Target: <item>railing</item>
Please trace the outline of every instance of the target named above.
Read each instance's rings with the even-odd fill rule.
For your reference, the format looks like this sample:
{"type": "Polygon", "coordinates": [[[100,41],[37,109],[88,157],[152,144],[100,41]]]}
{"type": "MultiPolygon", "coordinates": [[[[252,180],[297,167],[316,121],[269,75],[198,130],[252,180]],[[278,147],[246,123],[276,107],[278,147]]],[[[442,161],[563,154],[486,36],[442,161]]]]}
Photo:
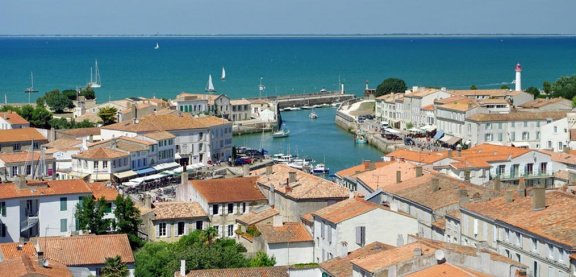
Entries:
{"type": "Polygon", "coordinates": [[[20,227],[21,232],[23,232],[31,228],[37,224],[38,224],[39,220],[39,217],[37,216],[27,216],[25,220],[21,221],[20,227]]]}
{"type": "Polygon", "coordinates": [[[505,180],[523,178],[536,178],[551,177],[553,174],[551,172],[545,171],[540,171],[538,172],[523,172],[525,173],[514,172],[506,174],[496,174],[495,177],[497,177],[501,179],[501,180],[505,180]]]}

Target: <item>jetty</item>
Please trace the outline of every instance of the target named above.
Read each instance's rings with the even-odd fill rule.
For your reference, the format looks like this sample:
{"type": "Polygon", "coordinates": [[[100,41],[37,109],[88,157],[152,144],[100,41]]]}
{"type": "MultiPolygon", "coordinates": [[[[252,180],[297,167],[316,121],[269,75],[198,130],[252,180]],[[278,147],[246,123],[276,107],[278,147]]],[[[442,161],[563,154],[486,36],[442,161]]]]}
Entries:
{"type": "Polygon", "coordinates": [[[357,95],[351,94],[342,93],[342,91],[323,91],[315,93],[308,93],[296,94],[273,96],[269,96],[260,98],[258,99],[262,99],[277,103],[277,108],[281,109],[289,107],[297,107],[317,105],[330,104],[342,102],[347,100],[354,99],[357,95]]]}

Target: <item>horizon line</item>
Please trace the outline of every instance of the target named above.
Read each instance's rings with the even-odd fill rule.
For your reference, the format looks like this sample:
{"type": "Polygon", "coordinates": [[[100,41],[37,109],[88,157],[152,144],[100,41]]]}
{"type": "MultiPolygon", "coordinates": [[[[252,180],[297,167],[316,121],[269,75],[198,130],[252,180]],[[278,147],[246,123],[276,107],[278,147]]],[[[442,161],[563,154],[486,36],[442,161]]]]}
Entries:
{"type": "Polygon", "coordinates": [[[267,38],[321,38],[351,38],[355,37],[360,38],[412,37],[412,38],[423,37],[460,37],[464,38],[469,37],[575,37],[576,33],[572,34],[540,34],[518,33],[489,33],[467,34],[448,34],[440,33],[436,34],[426,33],[391,33],[387,34],[0,34],[0,37],[9,38],[97,38],[119,38],[123,37],[130,38],[267,38]]]}

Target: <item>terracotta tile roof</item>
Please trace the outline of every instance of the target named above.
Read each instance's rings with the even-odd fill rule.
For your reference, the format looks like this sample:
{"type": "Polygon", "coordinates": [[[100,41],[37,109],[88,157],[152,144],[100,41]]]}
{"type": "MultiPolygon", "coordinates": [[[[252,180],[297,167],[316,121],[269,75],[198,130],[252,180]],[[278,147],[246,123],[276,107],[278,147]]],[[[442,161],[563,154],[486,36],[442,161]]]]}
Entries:
{"type": "Polygon", "coordinates": [[[401,101],[403,100],[405,96],[404,93],[392,93],[384,95],[383,95],[376,98],[376,99],[381,100],[388,103],[393,103],[396,101],[401,101]]]}
{"type": "Polygon", "coordinates": [[[71,277],[73,276],[69,269],[64,265],[48,258],[49,267],[44,267],[40,265],[37,257],[24,254],[20,255],[20,256],[0,262],[0,276],[35,276],[58,277],[71,277]]]}
{"type": "Polygon", "coordinates": [[[514,95],[518,94],[506,89],[483,89],[479,90],[452,90],[448,92],[454,95],[469,96],[483,96],[500,97],[504,97],[510,95],[514,95]]]}
{"type": "Polygon", "coordinates": [[[426,207],[434,211],[449,206],[458,204],[460,201],[460,189],[466,190],[468,198],[479,198],[488,196],[490,191],[484,187],[471,184],[448,176],[440,173],[438,174],[429,174],[408,180],[396,186],[392,186],[389,188],[383,188],[383,190],[426,207]],[[434,178],[438,179],[438,189],[434,192],[431,185],[434,178]]]}
{"type": "Polygon", "coordinates": [[[461,214],[460,210],[451,210],[446,213],[446,216],[448,216],[454,219],[460,220],[461,216],[461,214]]]}
{"type": "Polygon", "coordinates": [[[57,195],[80,194],[90,194],[92,192],[87,184],[82,179],[71,179],[67,180],[50,180],[42,182],[28,182],[26,189],[20,189],[13,183],[7,183],[0,185],[0,199],[6,199],[27,197],[31,197],[35,196],[40,197],[48,195],[57,195]]]}
{"type": "Polygon", "coordinates": [[[154,208],[150,211],[155,214],[154,220],[177,219],[189,219],[201,217],[207,217],[208,215],[197,202],[159,202],[154,204],[154,208]]]}
{"type": "Polygon", "coordinates": [[[74,158],[93,160],[106,160],[129,156],[129,153],[124,151],[118,150],[102,147],[96,148],[91,148],[77,154],[71,156],[74,158]]]}
{"type": "Polygon", "coordinates": [[[249,101],[253,104],[270,104],[270,101],[263,99],[249,99],[249,101]]]}
{"type": "Polygon", "coordinates": [[[450,103],[448,103],[441,105],[439,105],[435,108],[439,109],[450,110],[462,112],[465,112],[474,108],[478,107],[478,105],[476,101],[472,99],[461,99],[450,103]]]}
{"type": "Polygon", "coordinates": [[[101,182],[97,182],[93,183],[89,183],[88,185],[90,188],[95,199],[99,199],[103,197],[107,201],[113,201],[117,198],[118,194],[118,191],[113,187],[101,182]]]}
{"type": "Polygon", "coordinates": [[[182,92],[180,94],[176,96],[177,101],[178,100],[192,100],[197,99],[202,100],[206,100],[211,104],[213,104],[216,99],[222,95],[216,94],[194,93],[182,92]]]}
{"type": "Polygon", "coordinates": [[[268,244],[277,243],[284,243],[291,242],[289,243],[304,242],[313,242],[313,238],[302,223],[289,222],[285,222],[281,227],[275,227],[271,224],[257,224],[257,229],[260,231],[263,238],[268,244]]]}
{"type": "Polygon", "coordinates": [[[420,242],[414,242],[403,246],[390,249],[362,257],[360,257],[350,260],[353,264],[367,271],[372,273],[398,263],[410,260],[414,257],[413,250],[420,247],[423,256],[429,256],[434,255],[434,252],[439,248],[432,247],[420,242]]]}
{"type": "Polygon", "coordinates": [[[266,208],[261,210],[252,210],[248,213],[245,214],[241,216],[236,219],[237,221],[246,225],[251,225],[255,224],[279,214],[279,213],[276,209],[269,207],[266,208]]]}
{"type": "Polygon", "coordinates": [[[435,104],[439,104],[439,105],[453,102],[467,99],[467,97],[460,95],[452,95],[452,96],[445,98],[435,99],[434,102],[435,104]]]}
{"type": "Polygon", "coordinates": [[[558,242],[576,248],[576,222],[574,218],[573,208],[576,204],[576,197],[567,193],[559,191],[550,191],[545,194],[546,198],[546,208],[539,211],[532,210],[532,201],[531,196],[523,197],[515,195],[513,201],[509,203],[505,201],[504,197],[500,197],[486,202],[468,203],[461,208],[462,212],[471,211],[491,219],[501,221],[550,240],[558,242]]]}
{"type": "Polygon", "coordinates": [[[441,230],[445,230],[446,224],[446,219],[444,218],[440,218],[432,222],[432,227],[434,227],[441,230]]]}
{"type": "Polygon", "coordinates": [[[43,145],[47,148],[66,149],[78,148],[82,145],[82,141],[77,139],[65,138],[61,138],[43,145]]]}
{"type": "MultiPolygon", "coordinates": [[[[393,162],[385,166],[372,171],[361,173],[356,175],[356,179],[360,181],[367,186],[373,191],[380,189],[386,190],[391,187],[398,186],[406,187],[402,183],[406,181],[416,177],[416,167],[418,166],[409,162],[393,162]],[[401,171],[401,182],[397,184],[397,171],[401,171]]],[[[427,174],[431,171],[427,169],[423,169],[423,174],[427,174]]]]}
{"type": "Polygon", "coordinates": [[[507,99],[501,98],[491,98],[487,99],[482,99],[478,101],[481,105],[492,104],[503,104],[507,105],[510,104],[507,99]]]}
{"type": "Polygon", "coordinates": [[[567,170],[561,170],[554,172],[554,174],[553,174],[556,179],[564,180],[565,181],[569,181],[570,176],[570,172],[567,170]]]}
{"type": "Polygon", "coordinates": [[[314,216],[316,216],[333,223],[337,224],[347,220],[369,212],[376,209],[382,209],[381,206],[376,204],[357,197],[354,197],[328,206],[316,211],[311,213],[314,216]]]}
{"type": "Polygon", "coordinates": [[[306,173],[302,171],[296,170],[284,164],[277,164],[272,167],[272,174],[268,175],[265,174],[266,168],[253,171],[251,174],[259,176],[258,179],[258,184],[265,187],[269,188],[273,186],[276,192],[288,196],[289,198],[301,200],[308,199],[343,199],[349,197],[349,190],[335,183],[311,174],[306,173]],[[296,182],[291,184],[289,188],[286,187],[286,181],[289,177],[289,172],[296,172],[296,182]]]}
{"type": "Polygon", "coordinates": [[[366,161],[358,165],[345,169],[341,170],[336,173],[337,176],[344,177],[349,177],[357,174],[361,172],[368,171],[371,163],[374,167],[374,169],[382,167],[388,164],[390,162],[378,161],[373,162],[369,161],[366,161]]]}
{"type": "Polygon", "coordinates": [[[17,128],[19,129],[14,129],[0,130],[0,143],[19,142],[29,142],[33,140],[36,142],[41,142],[46,141],[47,143],[47,138],[42,135],[39,131],[34,128],[17,128]]]}
{"type": "MultiPolygon", "coordinates": [[[[23,246],[22,250],[18,250],[17,247],[19,243],[15,242],[11,242],[9,243],[1,243],[0,246],[0,256],[1,256],[3,260],[11,259],[20,257],[23,254],[34,256],[36,255],[36,251],[35,246],[31,243],[24,243],[23,246]]],[[[0,263],[1,265],[1,261],[0,259],[0,263]]]]}
{"type": "Polygon", "coordinates": [[[426,111],[434,111],[435,107],[434,105],[426,105],[428,106],[423,106],[421,109],[421,110],[426,111]]]}
{"type": "Polygon", "coordinates": [[[157,143],[153,141],[147,140],[141,137],[131,137],[123,136],[116,139],[121,140],[132,142],[139,144],[148,145],[153,145],[157,144],[157,143]]]}
{"type": "Polygon", "coordinates": [[[251,103],[251,102],[245,99],[239,99],[235,100],[230,100],[230,104],[233,105],[250,105],[251,103]]]}
{"type": "Polygon", "coordinates": [[[230,178],[201,180],[190,180],[189,183],[200,195],[205,198],[208,203],[224,203],[237,202],[258,201],[267,200],[257,187],[256,184],[258,177],[241,177],[239,178],[230,178]]]}
{"type": "MultiPolygon", "coordinates": [[[[27,152],[17,152],[15,153],[0,153],[0,160],[7,164],[10,163],[19,163],[26,162],[31,160],[38,161],[41,157],[41,153],[39,152],[35,152],[31,153],[27,152]]],[[[55,158],[51,155],[44,155],[44,159],[47,161],[51,161],[55,158]]]]}
{"type": "Polygon", "coordinates": [[[313,218],[312,213],[308,213],[301,216],[302,221],[306,224],[306,223],[313,224],[313,218]]]}
{"type": "Polygon", "coordinates": [[[104,129],[146,133],[156,131],[186,130],[187,129],[202,129],[226,124],[230,124],[227,120],[211,116],[195,117],[187,113],[183,113],[179,114],[165,114],[161,115],[155,114],[148,115],[140,119],[138,123],[134,123],[131,121],[122,122],[110,125],[104,126],[104,129]]]}
{"type": "Polygon", "coordinates": [[[560,163],[571,165],[576,165],[576,154],[574,153],[554,152],[555,151],[540,150],[540,152],[550,155],[552,161],[554,161],[560,163]]]}
{"type": "Polygon", "coordinates": [[[405,159],[403,160],[414,162],[426,164],[432,164],[448,157],[448,151],[439,151],[435,152],[423,151],[415,151],[407,149],[403,149],[401,148],[390,153],[385,156],[389,157],[393,157],[396,159],[405,159]]]}
{"type": "Polygon", "coordinates": [[[551,98],[547,99],[541,98],[537,98],[532,101],[527,102],[522,104],[523,105],[519,105],[519,107],[527,109],[536,109],[544,107],[548,105],[554,104],[562,102],[568,106],[571,106],[571,101],[563,98],[558,97],[560,98],[551,98]]]}
{"type": "Polygon", "coordinates": [[[172,134],[168,132],[164,131],[155,131],[157,132],[152,132],[144,134],[142,135],[144,136],[158,141],[161,140],[172,139],[176,137],[172,134]]]}
{"type": "Polygon", "coordinates": [[[368,256],[379,252],[384,251],[395,248],[394,246],[389,245],[379,242],[374,242],[367,245],[352,252],[344,257],[338,257],[319,264],[322,269],[334,277],[348,277],[353,275],[353,267],[350,261],[354,259],[368,256]]]}
{"type": "Polygon", "coordinates": [[[229,277],[289,277],[288,271],[288,267],[284,266],[276,266],[274,267],[264,267],[242,268],[213,269],[201,270],[193,270],[188,273],[185,277],[220,277],[224,276],[229,277]]]}
{"type": "Polygon", "coordinates": [[[516,121],[539,120],[545,120],[549,119],[554,120],[558,120],[566,117],[567,111],[551,111],[531,112],[515,111],[517,112],[503,113],[480,113],[468,116],[467,120],[471,121],[480,122],[508,121],[516,121]]]}
{"type": "Polygon", "coordinates": [[[79,116],[75,118],[76,123],[77,122],[81,122],[85,120],[86,120],[93,123],[98,123],[103,122],[102,118],[95,113],[86,113],[84,114],[79,116]]]}
{"type": "Polygon", "coordinates": [[[38,241],[40,245],[45,247],[44,251],[45,256],[61,263],[67,266],[100,265],[105,263],[106,258],[111,257],[120,256],[123,263],[134,263],[134,257],[126,234],[110,234],[106,235],[90,235],[66,237],[39,237],[38,241]]]}
{"type": "Polygon", "coordinates": [[[72,136],[79,137],[84,137],[92,135],[93,136],[100,135],[102,130],[98,127],[93,127],[91,128],[82,128],[63,130],[58,130],[57,132],[72,136]]]}
{"type": "Polygon", "coordinates": [[[23,125],[28,124],[29,124],[29,122],[18,114],[14,112],[10,111],[6,111],[8,112],[0,112],[0,117],[1,117],[11,124],[23,125]]]}
{"type": "Polygon", "coordinates": [[[416,272],[404,276],[408,277],[488,277],[492,275],[482,273],[472,270],[458,267],[448,263],[442,263],[444,264],[439,264],[431,266],[416,272]]]}
{"type": "Polygon", "coordinates": [[[417,98],[421,98],[428,95],[438,92],[440,92],[440,90],[435,88],[419,88],[415,91],[411,91],[410,93],[406,94],[405,93],[405,97],[417,98]]]}
{"type": "Polygon", "coordinates": [[[453,154],[451,159],[456,160],[449,165],[458,169],[473,168],[487,168],[491,167],[491,162],[505,161],[511,158],[515,158],[535,150],[530,149],[484,143],[462,151],[459,157],[458,154],[453,154]]]}
{"type": "Polygon", "coordinates": [[[129,137],[121,137],[105,140],[90,144],[88,148],[94,148],[98,147],[103,148],[110,148],[115,142],[116,146],[116,150],[124,151],[129,152],[134,152],[145,151],[149,149],[150,145],[154,145],[155,143],[149,141],[145,141],[137,139],[127,138],[129,137]]]}

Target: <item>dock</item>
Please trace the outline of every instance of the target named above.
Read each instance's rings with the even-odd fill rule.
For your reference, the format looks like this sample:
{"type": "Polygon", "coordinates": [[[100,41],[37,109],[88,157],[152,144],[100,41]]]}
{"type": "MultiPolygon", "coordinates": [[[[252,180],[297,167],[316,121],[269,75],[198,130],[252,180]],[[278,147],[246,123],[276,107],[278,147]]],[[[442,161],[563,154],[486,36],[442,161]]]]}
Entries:
{"type": "Polygon", "coordinates": [[[260,98],[262,99],[277,103],[277,108],[282,109],[288,107],[300,107],[308,105],[310,106],[315,105],[331,104],[348,100],[353,99],[357,96],[356,95],[343,93],[340,91],[331,92],[327,91],[325,92],[295,94],[276,96],[271,96],[260,98]]]}

